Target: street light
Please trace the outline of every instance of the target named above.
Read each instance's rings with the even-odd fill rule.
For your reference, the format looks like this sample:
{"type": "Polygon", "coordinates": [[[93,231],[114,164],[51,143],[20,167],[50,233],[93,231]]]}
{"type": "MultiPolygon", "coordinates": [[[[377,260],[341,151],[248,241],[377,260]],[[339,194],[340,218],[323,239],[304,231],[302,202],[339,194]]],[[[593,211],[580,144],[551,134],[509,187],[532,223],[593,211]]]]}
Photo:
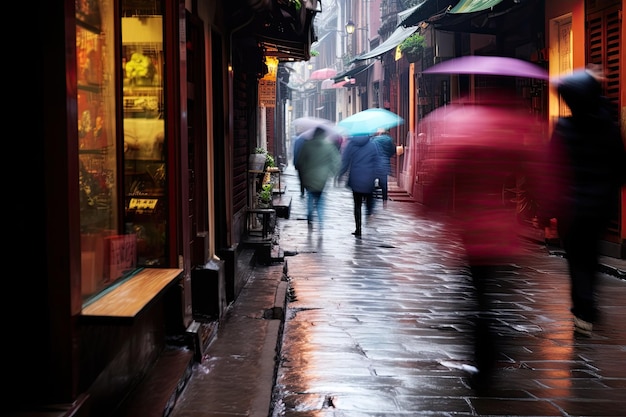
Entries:
{"type": "Polygon", "coordinates": [[[356,28],[356,27],[355,23],[351,20],[349,20],[346,25],[345,27],[346,31],[348,34],[352,34],[355,32],[356,28]]]}

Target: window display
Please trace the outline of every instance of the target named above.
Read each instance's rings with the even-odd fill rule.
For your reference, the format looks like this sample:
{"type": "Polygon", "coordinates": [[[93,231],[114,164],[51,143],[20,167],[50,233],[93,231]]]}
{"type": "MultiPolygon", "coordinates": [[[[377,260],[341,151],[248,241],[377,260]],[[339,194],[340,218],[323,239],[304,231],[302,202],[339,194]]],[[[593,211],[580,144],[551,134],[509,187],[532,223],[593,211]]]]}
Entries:
{"type": "Polygon", "coordinates": [[[85,299],[99,292],[123,273],[118,269],[124,266],[134,267],[134,261],[119,264],[112,274],[110,253],[111,247],[111,237],[117,234],[118,217],[117,204],[117,161],[116,156],[114,75],[115,63],[113,51],[113,14],[111,8],[106,6],[106,1],[79,1],[77,3],[76,51],[77,79],[77,114],[79,165],[79,188],[81,251],[81,292],[85,299]]]}
{"type": "Polygon", "coordinates": [[[166,185],[167,173],[165,159],[165,136],[163,82],[163,33],[161,16],[156,16],[156,11],[151,11],[149,16],[127,17],[122,18],[122,54],[124,125],[124,170],[125,214],[124,221],[127,233],[136,234],[138,266],[157,266],[166,264],[167,222],[166,185]]]}
{"type": "Polygon", "coordinates": [[[166,265],[167,223],[165,137],[163,80],[163,33],[160,1],[151,1],[147,9],[138,7],[136,2],[120,1],[122,20],[115,22],[113,3],[108,0],[76,0],[76,60],[80,222],[81,244],[81,290],[84,302],[88,303],[114,283],[136,271],[138,267],[166,265]],[[116,120],[116,105],[123,106],[123,121],[116,120]],[[115,137],[118,131],[123,132],[123,138],[115,137]],[[121,30],[121,39],[116,36],[116,30],[121,30]],[[122,78],[122,83],[115,83],[118,76],[122,78]],[[120,84],[123,91],[115,91],[120,84]]]}

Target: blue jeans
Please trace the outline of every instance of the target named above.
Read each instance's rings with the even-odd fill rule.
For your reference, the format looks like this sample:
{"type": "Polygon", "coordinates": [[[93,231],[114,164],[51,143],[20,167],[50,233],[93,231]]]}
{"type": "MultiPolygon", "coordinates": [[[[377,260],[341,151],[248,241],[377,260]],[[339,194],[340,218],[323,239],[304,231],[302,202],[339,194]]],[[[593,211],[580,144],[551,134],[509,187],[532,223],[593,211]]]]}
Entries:
{"type": "Polygon", "coordinates": [[[324,199],[322,191],[315,191],[307,190],[307,219],[310,223],[313,219],[313,212],[316,211],[320,228],[323,224],[324,206],[324,199]]]}

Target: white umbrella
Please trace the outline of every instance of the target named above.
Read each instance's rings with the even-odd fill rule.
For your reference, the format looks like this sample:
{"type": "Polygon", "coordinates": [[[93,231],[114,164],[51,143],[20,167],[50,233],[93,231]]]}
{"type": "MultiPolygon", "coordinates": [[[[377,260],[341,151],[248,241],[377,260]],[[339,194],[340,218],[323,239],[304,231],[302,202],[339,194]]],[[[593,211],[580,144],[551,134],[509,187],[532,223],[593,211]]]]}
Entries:
{"type": "Polygon", "coordinates": [[[327,119],[317,117],[309,116],[304,116],[306,117],[301,117],[294,120],[293,123],[297,134],[301,134],[305,131],[315,128],[319,126],[326,126],[333,127],[334,123],[327,119]]]}

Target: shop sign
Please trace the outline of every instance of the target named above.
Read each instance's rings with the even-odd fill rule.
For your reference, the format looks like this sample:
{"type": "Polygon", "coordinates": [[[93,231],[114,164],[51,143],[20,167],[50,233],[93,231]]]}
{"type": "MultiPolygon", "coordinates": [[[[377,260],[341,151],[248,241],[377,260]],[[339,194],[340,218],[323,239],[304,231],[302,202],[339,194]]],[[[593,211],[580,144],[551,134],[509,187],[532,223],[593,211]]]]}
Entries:
{"type": "Polygon", "coordinates": [[[260,106],[269,107],[275,107],[276,99],[276,80],[274,79],[264,78],[259,81],[258,88],[259,102],[260,106]]]}

